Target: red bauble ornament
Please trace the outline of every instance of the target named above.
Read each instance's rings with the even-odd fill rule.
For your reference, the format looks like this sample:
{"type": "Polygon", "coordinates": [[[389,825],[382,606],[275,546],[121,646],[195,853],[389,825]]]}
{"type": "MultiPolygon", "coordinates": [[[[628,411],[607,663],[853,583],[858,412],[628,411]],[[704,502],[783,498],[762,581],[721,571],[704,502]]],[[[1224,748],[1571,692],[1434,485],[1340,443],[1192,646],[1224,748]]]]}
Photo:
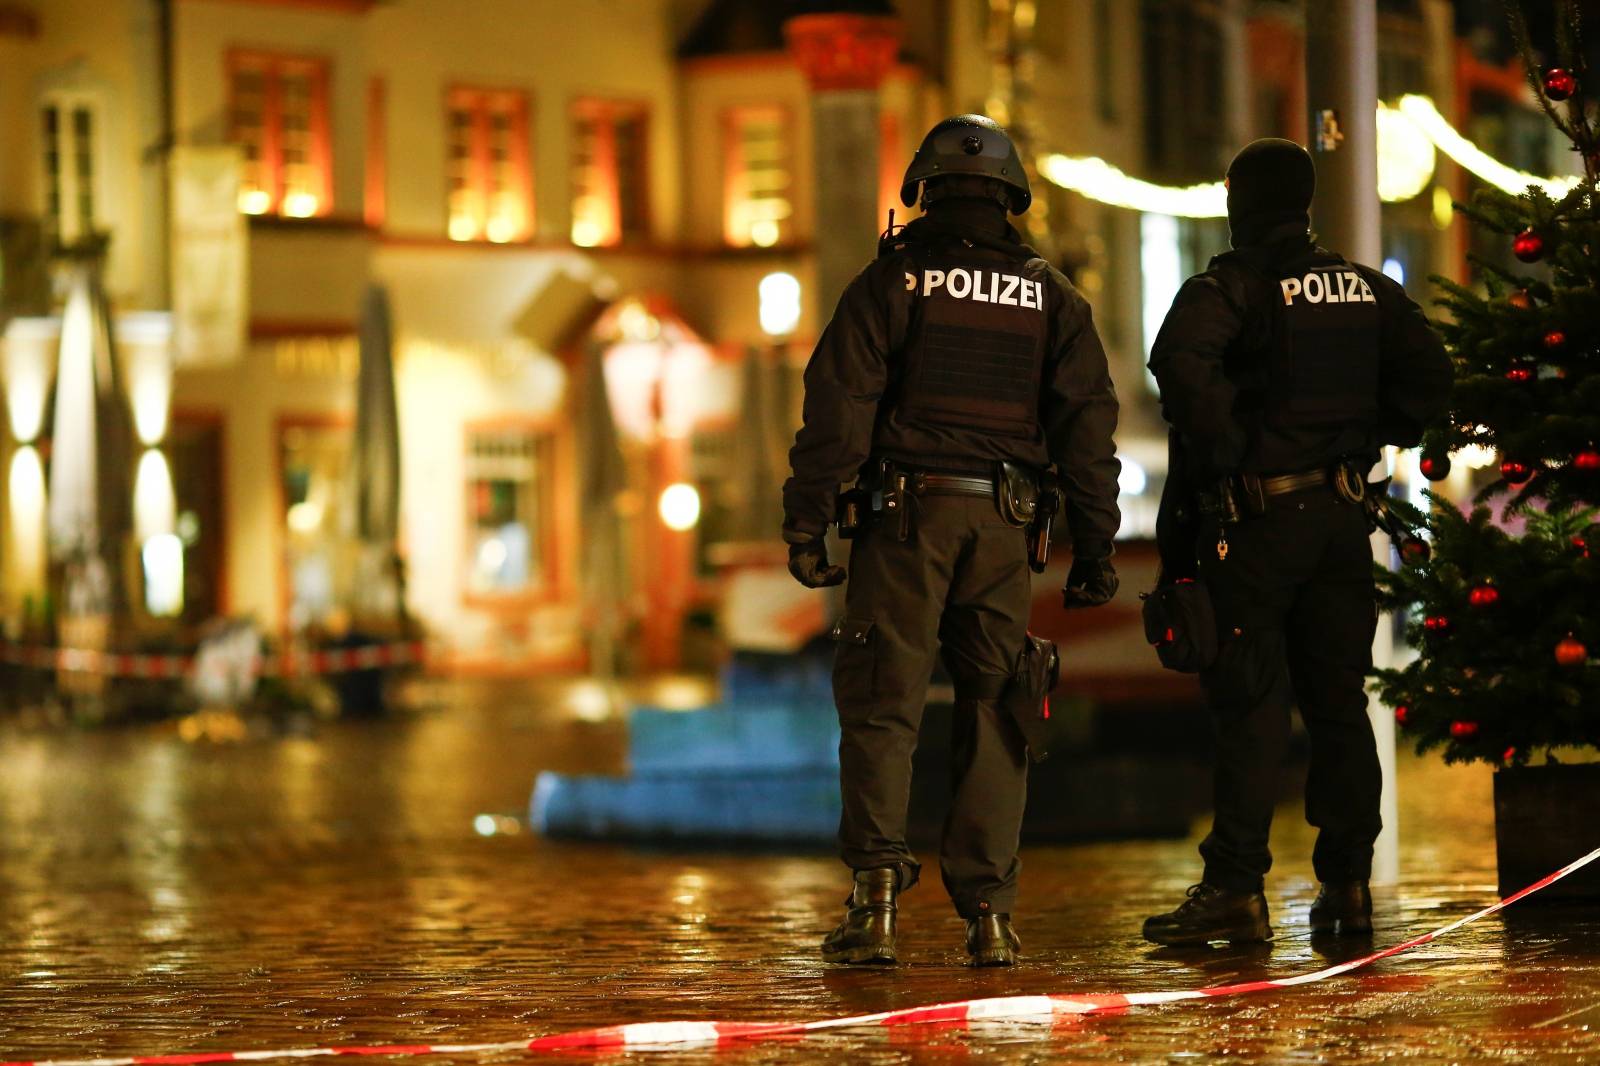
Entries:
{"type": "Polygon", "coordinates": [[[1589,550],[1585,538],[1581,536],[1575,535],[1571,538],[1571,544],[1581,552],[1583,558],[1589,558],[1589,550]]]}
{"type": "Polygon", "coordinates": [[[1451,461],[1447,455],[1423,456],[1419,462],[1419,470],[1426,479],[1435,482],[1440,481],[1449,476],[1451,468],[1451,461]]]}
{"type": "Polygon", "coordinates": [[[1588,659],[1588,649],[1584,644],[1570,634],[1555,645],[1554,653],[1557,663],[1563,666],[1579,666],[1585,664],[1588,659]]]}
{"type": "Polygon", "coordinates": [[[1507,748],[1502,755],[1502,761],[1508,765],[1515,759],[1517,752],[1516,748],[1513,746],[1507,748]]]}
{"type": "Polygon", "coordinates": [[[1539,260],[1544,253],[1544,239],[1531,229],[1526,229],[1515,237],[1513,243],[1513,253],[1519,260],[1529,263],[1539,260]]]}
{"type": "Polygon", "coordinates": [[[1569,99],[1577,90],[1577,79],[1570,71],[1563,68],[1551,68],[1544,73],[1542,81],[1545,94],[1550,100],[1560,102],[1569,99]]]}
{"type": "Polygon", "coordinates": [[[1497,602],[1500,597],[1500,592],[1492,585],[1486,584],[1472,588],[1469,594],[1469,603],[1473,606],[1481,607],[1490,606],[1497,602]]]}
{"type": "Polygon", "coordinates": [[[1409,717],[1409,708],[1405,705],[1400,705],[1395,708],[1394,713],[1395,721],[1399,724],[1404,725],[1409,717]]]}
{"type": "Polygon", "coordinates": [[[1572,461],[1573,467],[1579,470],[1592,471],[1600,470],[1600,452],[1591,448],[1576,453],[1572,461]]]}
{"type": "Polygon", "coordinates": [[[1500,468],[1502,478],[1508,483],[1514,485],[1523,484],[1530,480],[1533,475],[1533,470],[1529,465],[1515,460],[1508,460],[1501,461],[1500,468]]]}
{"type": "Polygon", "coordinates": [[[1544,333],[1543,340],[1544,347],[1550,351],[1557,351],[1566,346],[1567,337],[1563,330],[1553,329],[1544,333]]]}
{"type": "Polygon", "coordinates": [[[1417,565],[1428,561],[1431,556],[1431,546],[1429,542],[1419,537],[1410,537],[1401,542],[1399,549],[1402,560],[1408,564],[1417,565]]]}
{"type": "Polygon", "coordinates": [[[1531,310],[1534,303],[1531,294],[1525,289],[1519,289],[1509,295],[1507,299],[1511,306],[1520,310],[1531,310]]]}
{"type": "Polygon", "coordinates": [[[1453,627],[1452,621],[1447,616],[1427,616],[1423,623],[1425,631],[1441,635],[1447,634],[1453,627]]]}
{"type": "Polygon", "coordinates": [[[1465,739],[1476,735],[1479,729],[1478,723],[1471,721],[1464,721],[1458,720],[1452,722],[1450,726],[1450,733],[1452,737],[1465,739]]]}
{"type": "Polygon", "coordinates": [[[1508,369],[1505,374],[1505,378],[1513,383],[1523,384],[1533,381],[1537,375],[1533,366],[1528,364],[1519,364],[1508,369]]]}

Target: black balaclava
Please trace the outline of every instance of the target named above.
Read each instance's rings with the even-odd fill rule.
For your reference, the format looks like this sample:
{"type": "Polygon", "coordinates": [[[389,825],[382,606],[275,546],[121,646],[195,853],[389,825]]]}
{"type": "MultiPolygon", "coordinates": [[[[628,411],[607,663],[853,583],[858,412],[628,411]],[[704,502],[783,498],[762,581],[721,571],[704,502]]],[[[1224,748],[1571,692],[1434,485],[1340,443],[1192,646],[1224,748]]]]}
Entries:
{"type": "Polygon", "coordinates": [[[965,226],[993,235],[1005,234],[1011,229],[1007,217],[1007,199],[1005,186],[993,179],[974,175],[952,174],[929,179],[924,186],[922,201],[926,217],[959,226],[965,226]]]}
{"type": "Polygon", "coordinates": [[[1270,233],[1297,225],[1300,232],[1310,231],[1309,211],[1316,185],[1315,166],[1309,153],[1297,143],[1279,138],[1264,138],[1248,144],[1234,158],[1228,168],[1227,206],[1232,246],[1238,248],[1259,243],[1270,233]]]}

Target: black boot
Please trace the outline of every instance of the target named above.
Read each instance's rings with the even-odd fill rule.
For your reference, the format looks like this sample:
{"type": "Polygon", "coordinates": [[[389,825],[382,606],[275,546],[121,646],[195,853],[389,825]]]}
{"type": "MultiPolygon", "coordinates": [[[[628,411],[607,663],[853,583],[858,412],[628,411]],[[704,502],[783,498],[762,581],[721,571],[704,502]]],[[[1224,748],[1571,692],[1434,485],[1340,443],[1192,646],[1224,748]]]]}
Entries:
{"type": "Polygon", "coordinates": [[[824,961],[830,963],[875,964],[893,964],[896,960],[896,921],[899,872],[894,866],[855,871],[853,892],[846,902],[848,909],[845,919],[823,942],[821,949],[824,961]]]}
{"type": "Polygon", "coordinates": [[[1371,912],[1372,908],[1371,896],[1366,880],[1334,883],[1324,882],[1308,913],[1312,933],[1367,934],[1372,932],[1371,912]]]}
{"type": "Polygon", "coordinates": [[[965,942],[973,967],[1011,966],[1015,963],[1020,952],[1020,939],[1012,927],[1009,914],[990,914],[980,917],[967,919],[965,942]]]}
{"type": "Polygon", "coordinates": [[[1188,889],[1188,899],[1173,911],[1148,918],[1143,925],[1143,935],[1148,941],[1171,946],[1201,945],[1213,941],[1227,941],[1231,943],[1245,943],[1269,940],[1273,935],[1269,924],[1267,903],[1262,892],[1241,892],[1202,882],[1188,889]]]}

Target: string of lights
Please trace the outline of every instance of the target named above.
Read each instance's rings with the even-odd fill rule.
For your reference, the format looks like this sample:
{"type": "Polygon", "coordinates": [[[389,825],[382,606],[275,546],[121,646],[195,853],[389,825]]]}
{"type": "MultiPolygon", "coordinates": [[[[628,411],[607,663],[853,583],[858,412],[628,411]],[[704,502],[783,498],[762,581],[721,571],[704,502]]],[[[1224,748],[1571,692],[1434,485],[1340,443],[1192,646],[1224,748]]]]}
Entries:
{"type": "MultiPolygon", "coordinates": [[[[1412,94],[1403,97],[1395,108],[1380,103],[1377,117],[1379,192],[1385,203],[1408,200],[1425,190],[1434,175],[1437,149],[1477,177],[1509,193],[1519,194],[1532,184],[1559,198],[1575,185],[1577,178],[1543,178],[1517,170],[1493,158],[1458,132],[1425,96],[1412,94]]],[[[1099,202],[1147,213],[1189,218],[1220,218],[1226,216],[1226,191],[1222,181],[1182,187],[1158,185],[1129,175],[1102,159],[1051,153],[1037,158],[1038,172],[1048,181],[1099,202]]]]}
{"type": "Polygon", "coordinates": [[[1399,110],[1443,153],[1482,180],[1510,194],[1521,194],[1530,186],[1538,186],[1555,198],[1563,196],[1575,186],[1579,179],[1575,177],[1545,178],[1517,170],[1492,157],[1458,132],[1439,112],[1430,98],[1410,93],[1399,101],[1399,110]]]}

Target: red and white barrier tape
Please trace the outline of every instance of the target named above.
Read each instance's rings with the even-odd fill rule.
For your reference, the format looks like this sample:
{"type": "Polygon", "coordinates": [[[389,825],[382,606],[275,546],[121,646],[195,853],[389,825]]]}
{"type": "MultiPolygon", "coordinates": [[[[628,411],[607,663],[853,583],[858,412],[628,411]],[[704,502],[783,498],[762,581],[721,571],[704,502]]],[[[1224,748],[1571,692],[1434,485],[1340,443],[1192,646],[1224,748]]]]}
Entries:
{"type": "MultiPolygon", "coordinates": [[[[196,659],[193,655],[121,653],[88,649],[29,645],[0,640],[0,662],[40,669],[138,679],[182,678],[192,672],[196,659]]],[[[260,676],[285,677],[327,674],[420,663],[426,655],[424,642],[402,642],[257,656],[252,663],[254,673],[260,676]]]]}
{"type": "Polygon", "coordinates": [[[1547,877],[1483,909],[1423,935],[1357,959],[1298,976],[1187,990],[1079,995],[1037,995],[987,998],[807,1022],[663,1022],[626,1024],[507,1042],[442,1045],[382,1045],[157,1055],[91,1059],[63,1059],[4,1063],[0,1066],[196,1066],[200,1064],[341,1056],[409,1056],[623,1048],[644,1050],[723,1045],[830,1030],[924,1024],[955,1025],[985,1021],[1048,1023],[1058,1016],[1079,1015],[1188,1000],[1215,998],[1315,983],[1350,972],[1437,939],[1521,900],[1600,858],[1599,847],[1547,877]]]}

